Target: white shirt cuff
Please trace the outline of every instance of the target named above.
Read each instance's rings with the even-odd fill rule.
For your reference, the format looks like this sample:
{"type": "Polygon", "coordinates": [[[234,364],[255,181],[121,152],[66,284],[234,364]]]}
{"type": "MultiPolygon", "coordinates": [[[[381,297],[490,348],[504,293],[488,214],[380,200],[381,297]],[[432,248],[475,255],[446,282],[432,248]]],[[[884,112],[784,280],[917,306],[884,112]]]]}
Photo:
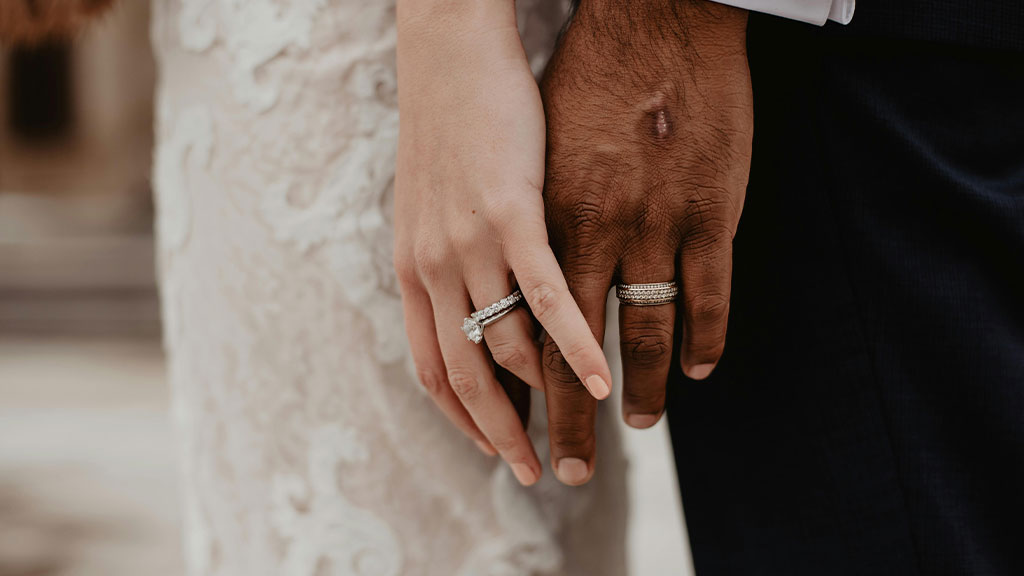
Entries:
{"type": "Polygon", "coordinates": [[[720,3],[759,12],[766,13],[822,26],[828,19],[842,24],[847,24],[852,20],[855,8],[855,0],[712,0],[720,3]]]}

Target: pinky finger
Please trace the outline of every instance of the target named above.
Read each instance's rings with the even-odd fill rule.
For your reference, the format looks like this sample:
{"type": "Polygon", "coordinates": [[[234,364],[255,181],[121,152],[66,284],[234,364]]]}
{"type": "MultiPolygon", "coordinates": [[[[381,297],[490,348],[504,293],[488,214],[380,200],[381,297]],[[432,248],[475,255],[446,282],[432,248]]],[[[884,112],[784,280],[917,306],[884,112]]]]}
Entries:
{"type": "Polygon", "coordinates": [[[706,247],[696,250],[689,246],[684,246],[681,265],[685,306],[683,338],[683,345],[680,358],[684,373],[693,380],[702,380],[708,377],[722,356],[725,344],[730,297],[732,262],[731,237],[711,243],[706,247]]]}
{"type": "Polygon", "coordinates": [[[429,394],[435,403],[453,424],[477,444],[478,448],[487,455],[493,456],[498,453],[479,429],[447,381],[447,372],[438,344],[432,307],[428,294],[420,287],[405,286],[402,291],[402,300],[407,334],[419,381],[429,394]]]}

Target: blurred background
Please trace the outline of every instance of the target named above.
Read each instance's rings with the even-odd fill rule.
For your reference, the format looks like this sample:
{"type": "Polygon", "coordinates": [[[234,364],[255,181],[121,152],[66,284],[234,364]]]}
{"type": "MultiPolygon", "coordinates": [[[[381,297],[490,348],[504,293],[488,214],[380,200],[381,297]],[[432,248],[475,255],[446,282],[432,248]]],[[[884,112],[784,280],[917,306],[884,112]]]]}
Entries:
{"type": "Polygon", "coordinates": [[[159,336],[159,320],[153,258],[153,212],[149,182],[155,73],[148,40],[148,2],[124,2],[80,37],[68,43],[51,43],[28,49],[0,48],[0,576],[182,574],[174,457],[159,336]]]}
{"type": "MultiPolygon", "coordinates": [[[[150,177],[155,72],[148,37],[148,1],[124,2],[74,41],[16,49],[0,46],[0,576],[182,575],[173,434],[167,412],[169,401],[164,379],[153,247],[150,177]]],[[[665,423],[650,431],[623,430],[631,462],[630,564],[634,574],[691,574],[665,423]]]]}

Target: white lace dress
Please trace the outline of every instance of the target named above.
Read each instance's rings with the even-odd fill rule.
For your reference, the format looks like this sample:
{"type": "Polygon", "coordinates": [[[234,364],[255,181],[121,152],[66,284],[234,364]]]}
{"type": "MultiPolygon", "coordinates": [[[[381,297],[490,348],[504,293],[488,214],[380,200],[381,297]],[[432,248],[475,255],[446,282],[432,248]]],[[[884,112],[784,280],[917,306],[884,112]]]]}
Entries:
{"type": "MultiPolygon", "coordinates": [[[[152,38],[160,69],[155,180],[166,349],[181,445],[187,557],[190,575],[529,576],[563,574],[594,576],[624,574],[625,466],[611,414],[602,414],[598,476],[580,490],[559,486],[549,468],[536,488],[521,489],[505,466],[482,455],[441,416],[413,378],[391,262],[393,166],[397,131],[394,0],[153,0],[152,38]]],[[[565,13],[557,1],[520,0],[521,27],[535,68],[541,68],[565,13]]],[[[535,398],[531,430],[543,463],[548,463],[542,401],[535,398]]]]}

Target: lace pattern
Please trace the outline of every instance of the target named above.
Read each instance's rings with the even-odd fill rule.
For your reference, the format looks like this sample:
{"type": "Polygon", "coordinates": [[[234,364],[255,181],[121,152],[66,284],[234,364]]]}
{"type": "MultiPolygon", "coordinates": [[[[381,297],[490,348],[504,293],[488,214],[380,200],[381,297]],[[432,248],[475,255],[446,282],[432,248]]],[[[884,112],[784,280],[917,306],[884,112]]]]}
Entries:
{"type": "MultiPolygon", "coordinates": [[[[505,467],[483,456],[445,421],[415,381],[404,333],[399,298],[392,269],[392,186],[397,130],[394,0],[154,0],[152,38],[160,69],[154,174],[165,343],[180,441],[187,558],[191,575],[383,576],[398,575],[528,576],[562,574],[624,574],[624,463],[611,421],[601,426],[601,473],[587,488],[571,490],[556,483],[549,469],[538,488],[522,490],[505,467]]],[[[519,0],[520,21],[534,70],[541,69],[565,14],[558,2],[519,0]]],[[[547,461],[542,398],[535,398],[531,431],[543,461],[547,461]]]]}

